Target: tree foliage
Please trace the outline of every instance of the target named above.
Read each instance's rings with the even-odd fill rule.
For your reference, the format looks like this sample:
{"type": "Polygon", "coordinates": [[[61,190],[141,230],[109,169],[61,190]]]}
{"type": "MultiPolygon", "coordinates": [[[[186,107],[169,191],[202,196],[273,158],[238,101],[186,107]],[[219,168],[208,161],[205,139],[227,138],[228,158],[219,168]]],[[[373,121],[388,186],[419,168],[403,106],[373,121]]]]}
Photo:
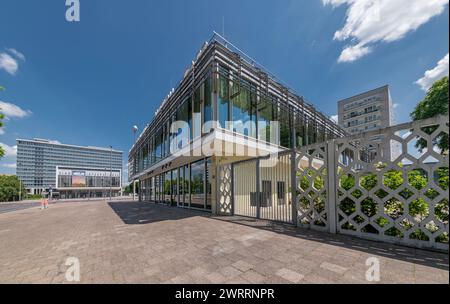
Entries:
{"type": "Polygon", "coordinates": [[[22,196],[22,198],[26,197],[26,190],[23,184],[22,183],[22,187],[20,187],[21,185],[20,181],[17,176],[9,175],[0,175],[0,202],[16,201],[19,200],[19,197],[22,196]],[[21,190],[20,192],[20,188],[22,188],[21,190]]]}
{"type": "MultiPolygon", "coordinates": [[[[410,115],[413,120],[420,120],[430,118],[439,115],[449,115],[449,77],[447,76],[440,80],[436,81],[428,91],[424,99],[418,103],[414,110],[410,115]]],[[[448,151],[449,145],[449,141],[448,134],[440,134],[436,139],[437,146],[441,149],[441,153],[448,151]]],[[[421,151],[428,145],[424,139],[420,138],[416,143],[416,147],[421,151]]],[[[423,127],[424,132],[431,134],[436,130],[438,126],[423,127]]]]}
{"type": "MultiPolygon", "coordinates": [[[[398,195],[405,199],[409,199],[414,194],[407,188],[401,187],[407,184],[419,191],[426,190],[415,199],[410,202],[406,210],[404,210],[404,204],[394,196],[389,198],[387,192],[381,189],[377,190],[374,194],[384,202],[384,206],[381,206],[370,196],[361,201],[361,210],[366,216],[370,218],[376,215],[379,208],[384,208],[384,214],[389,216],[392,220],[396,220],[401,217],[404,213],[407,213],[418,222],[424,221],[430,215],[430,207],[423,195],[432,200],[439,196],[438,192],[431,188],[427,189],[428,183],[427,173],[419,168],[408,172],[408,182],[404,181],[403,174],[401,170],[390,170],[384,173],[382,183],[388,188],[394,190],[398,190],[398,195]]],[[[346,197],[340,203],[339,208],[348,216],[356,212],[356,206],[355,201],[359,199],[363,195],[362,191],[356,188],[346,197]]],[[[449,216],[449,203],[447,199],[443,199],[434,206],[434,215],[442,222],[448,224],[449,216]]],[[[444,191],[448,191],[449,171],[448,167],[441,167],[436,170],[436,184],[444,191]]],[[[377,186],[378,180],[376,174],[369,174],[360,178],[360,187],[369,191],[377,186]]],[[[339,183],[341,187],[347,191],[353,189],[355,185],[355,177],[350,174],[341,176],[339,183]]],[[[428,236],[422,230],[416,230],[410,236],[410,238],[422,240],[428,240],[428,236]]],[[[402,237],[402,232],[394,227],[385,231],[387,236],[402,237]]],[[[384,227],[390,223],[390,219],[380,217],[374,220],[380,227],[384,227]]],[[[438,242],[448,243],[448,234],[445,233],[437,238],[438,242]]],[[[425,228],[432,232],[438,229],[434,223],[426,223],[425,228]]],[[[400,224],[407,230],[414,226],[407,221],[402,221],[400,224]]],[[[362,229],[363,232],[376,233],[374,228],[369,225],[362,229]]],[[[365,221],[363,217],[357,216],[352,219],[359,224],[365,221]]],[[[350,223],[345,223],[343,229],[355,229],[350,223]]],[[[340,191],[339,196],[345,195],[340,191]]]]}

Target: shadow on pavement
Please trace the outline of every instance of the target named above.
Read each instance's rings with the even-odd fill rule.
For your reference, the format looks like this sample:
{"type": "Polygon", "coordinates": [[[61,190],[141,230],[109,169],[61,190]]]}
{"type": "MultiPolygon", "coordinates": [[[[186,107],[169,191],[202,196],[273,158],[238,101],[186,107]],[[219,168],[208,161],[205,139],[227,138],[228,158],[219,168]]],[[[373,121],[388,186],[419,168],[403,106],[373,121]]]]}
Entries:
{"type": "Polygon", "coordinates": [[[445,253],[423,250],[386,243],[355,238],[350,236],[338,234],[331,234],[298,227],[288,224],[238,216],[214,216],[212,219],[228,222],[282,234],[307,240],[345,248],[347,249],[360,251],[375,255],[421,265],[445,270],[449,270],[449,255],[445,253]]]}
{"type": "Polygon", "coordinates": [[[174,220],[178,220],[191,217],[199,216],[210,217],[209,213],[193,210],[185,209],[158,204],[153,203],[137,202],[130,201],[126,202],[120,201],[122,202],[108,202],[108,204],[112,209],[120,218],[125,224],[133,225],[146,224],[163,221],[174,220]]]}
{"type": "Polygon", "coordinates": [[[198,216],[206,217],[217,220],[277,233],[306,240],[363,252],[374,255],[426,266],[445,270],[449,270],[449,258],[448,254],[412,248],[374,241],[365,240],[339,234],[331,234],[324,232],[320,232],[303,228],[298,228],[288,224],[238,216],[212,216],[211,214],[199,211],[166,206],[159,204],[139,202],[109,202],[108,204],[124,223],[129,225],[146,224],[164,221],[177,220],[198,216]]]}

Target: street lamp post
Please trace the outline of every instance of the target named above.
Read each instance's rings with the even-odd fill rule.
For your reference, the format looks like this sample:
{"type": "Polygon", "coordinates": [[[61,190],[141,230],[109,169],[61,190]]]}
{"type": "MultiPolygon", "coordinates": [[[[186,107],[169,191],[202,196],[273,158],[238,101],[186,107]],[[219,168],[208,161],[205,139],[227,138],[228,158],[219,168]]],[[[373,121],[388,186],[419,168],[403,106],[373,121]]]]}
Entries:
{"type": "MultiPolygon", "coordinates": [[[[137,144],[136,143],[136,133],[138,130],[138,128],[135,124],[132,129],[134,136],[134,141],[133,145],[137,144]]],[[[134,179],[132,182],[133,182],[133,200],[134,202],[135,198],[136,187],[134,179]]],[[[134,171],[134,166],[133,169],[134,171]]]]}
{"type": "Polygon", "coordinates": [[[20,178],[19,180],[19,201],[23,200],[22,199],[22,182],[20,178]]]}

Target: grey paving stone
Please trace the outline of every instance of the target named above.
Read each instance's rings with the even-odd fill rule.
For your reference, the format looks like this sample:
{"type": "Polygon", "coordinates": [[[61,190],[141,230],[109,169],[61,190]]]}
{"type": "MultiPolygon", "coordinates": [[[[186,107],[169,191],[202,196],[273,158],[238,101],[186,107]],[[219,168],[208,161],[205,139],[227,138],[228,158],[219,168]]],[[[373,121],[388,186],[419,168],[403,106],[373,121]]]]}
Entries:
{"type": "Polygon", "coordinates": [[[278,224],[262,225],[262,221],[240,221],[238,225],[231,217],[213,217],[205,213],[136,202],[119,202],[92,201],[88,202],[74,202],[56,205],[44,211],[32,208],[0,214],[0,283],[66,283],[65,274],[68,268],[65,264],[67,257],[76,257],[80,259],[81,283],[301,283],[368,283],[365,278],[367,257],[378,257],[381,264],[381,283],[448,283],[448,255],[398,246],[361,240],[340,235],[333,235],[296,228],[284,225],[282,229],[277,229],[278,224]]]}

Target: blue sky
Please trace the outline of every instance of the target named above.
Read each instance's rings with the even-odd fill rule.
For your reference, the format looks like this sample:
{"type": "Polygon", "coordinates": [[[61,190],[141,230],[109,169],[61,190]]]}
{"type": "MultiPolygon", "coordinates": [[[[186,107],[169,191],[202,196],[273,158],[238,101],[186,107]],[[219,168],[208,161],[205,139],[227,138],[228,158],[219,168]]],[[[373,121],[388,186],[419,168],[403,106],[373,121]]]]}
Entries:
{"type": "Polygon", "coordinates": [[[171,88],[175,86],[202,44],[212,36],[212,31],[224,32],[227,38],[270,70],[320,110],[330,116],[337,113],[337,100],[389,83],[396,108],[396,122],[406,122],[415,104],[424,97],[425,91],[416,81],[423,78],[420,83],[425,87],[437,75],[448,74],[448,34],[449,23],[448,0],[358,0],[356,4],[349,0],[248,0],[244,1],[190,0],[148,1],[80,0],[81,22],[68,23],[65,18],[66,9],[65,0],[35,1],[15,0],[2,0],[0,6],[0,84],[7,89],[0,92],[0,101],[9,108],[5,127],[0,136],[0,142],[8,153],[0,162],[0,173],[15,173],[15,138],[49,138],[65,143],[81,145],[108,146],[124,151],[124,165],[133,139],[131,128],[135,123],[141,128],[153,118],[155,110],[171,88]]]}

